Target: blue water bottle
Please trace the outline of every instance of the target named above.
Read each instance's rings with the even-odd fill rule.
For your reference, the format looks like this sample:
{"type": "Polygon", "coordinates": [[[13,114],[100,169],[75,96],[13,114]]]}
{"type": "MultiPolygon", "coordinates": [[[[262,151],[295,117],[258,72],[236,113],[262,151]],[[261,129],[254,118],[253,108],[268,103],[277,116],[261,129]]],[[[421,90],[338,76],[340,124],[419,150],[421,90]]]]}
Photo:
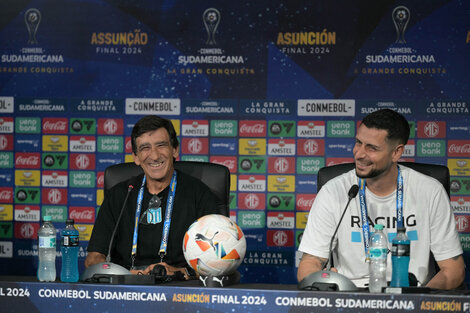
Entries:
{"type": "Polygon", "coordinates": [[[392,287],[409,287],[409,276],[408,276],[410,257],[410,241],[407,236],[405,227],[399,227],[397,230],[397,235],[392,241],[392,279],[390,285],[392,287]]]}
{"type": "Polygon", "coordinates": [[[79,241],[79,234],[78,230],[74,226],[74,219],[66,219],[66,227],[62,230],[61,235],[62,266],[61,271],[60,278],[62,282],[77,282],[79,278],[78,263],[79,241]]]}

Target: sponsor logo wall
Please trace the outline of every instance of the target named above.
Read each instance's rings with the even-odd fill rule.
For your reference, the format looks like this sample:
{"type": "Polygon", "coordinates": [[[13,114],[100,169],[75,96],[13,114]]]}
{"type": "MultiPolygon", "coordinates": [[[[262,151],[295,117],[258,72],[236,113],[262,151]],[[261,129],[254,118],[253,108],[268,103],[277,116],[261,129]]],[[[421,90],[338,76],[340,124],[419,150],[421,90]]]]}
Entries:
{"type": "Polygon", "coordinates": [[[219,163],[228,167],[231,174],[230,217],[240,225],[247,237],[248,250],[240,270],[244,282],[294,282],[298,257],[296,251],[317,191],[316,176],[321,167],[351,161],[355,133],[362,117],[380,108],[390,108],[404,114],[413,129],[402,160],[447,165],[451,175],[451,201],[466,260],[469,265],[470,203],[470,91],[467,72],[470,49],[470,23],[454,23],[470,9],[469,3],[437,1],[423,7],[416,3],[404,4],[406,23],[401,25],[392,12],[396,7],[380,12],[373,9],[353,10],[350,4],[327,2],[296,5],[262,1],[246,6],[234,3],[205,7],[186,1],[175,1],[166,7],[144,0],[144,11],[102,5],[99,1],[58,3],[54,8],[39,0],[33,7],[6,1],[12,10],[0,10],[3,23],[0,33],[0,257],[2,274],[34,274],[37,263],[37,233],[42,216],[50,214],[58,230],[64,227],[66,218],[74,218],[81,239],[80,261],[84,260],[86,248],[103,195],[103,172],[109,165],[132,161],[130,135],[133,125],[143,116],[155,113],[173,121],[180,141],[180,159],[219,163]],[[358,18],[374,20],[374,28],[358,30],[358,18]],[[446,49],[435,45],[437,39],[446,49]]]}

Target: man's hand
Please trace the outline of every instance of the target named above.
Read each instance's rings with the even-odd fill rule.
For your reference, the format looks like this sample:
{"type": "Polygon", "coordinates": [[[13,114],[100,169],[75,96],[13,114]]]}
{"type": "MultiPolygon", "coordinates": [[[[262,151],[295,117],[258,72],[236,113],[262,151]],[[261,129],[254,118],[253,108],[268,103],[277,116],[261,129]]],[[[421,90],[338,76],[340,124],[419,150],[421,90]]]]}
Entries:
{"type": "Polygon", "coordinates": [[[185,267],[180,267],[180,268],[169,265],[164,262],[160,262],[162,263],[157,263],[149,265],[146,269],[142,270],[130,270],[132,274],[146,275],[150,274],[155,266],[157,265],[161,265],[165,267],[168,276],[176,275],[174,274],[177,272],[181,272],[184,276],[185,280],[189,280],[191,278],[190,277],[185,267]]]}
{"type": "Polygon", "coordinates": [[[84,261],[85,268],[87,268],[92,265],[104,262],[106,261],[106,257],[104,254],[97,252],[88,252],[85,262],[84,261]]]}
{"type": "MultiPolygon", "coordinates": [[[[328,259],[319,257],[305,253],[304,253],[300,262],[297,275],[298,282],[300,282],[307,276],[312,273],[323,270],[326,264],[328,260],[328,259]]],[[[337,271],[336,269],[332,268],[331,270],[333,271],[337,271]]]]}
{"type": "Polygon", "coordinates": [[[442,289],[455,289],[459,287],[463,282],[465,278],[465,264],[462,255],[460,255],[453,258],[448,259],[437,262],[440,269],[438,273],[430,280],[426,286],[431,288],[442,289]]]}

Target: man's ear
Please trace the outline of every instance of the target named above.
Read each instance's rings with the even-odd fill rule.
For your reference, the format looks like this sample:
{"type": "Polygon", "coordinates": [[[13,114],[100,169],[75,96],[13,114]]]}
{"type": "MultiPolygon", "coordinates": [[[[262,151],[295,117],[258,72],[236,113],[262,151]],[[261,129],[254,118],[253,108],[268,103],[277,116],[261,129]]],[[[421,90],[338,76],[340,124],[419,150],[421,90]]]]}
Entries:
{"type": "Polygon", "coordinates": [[[393,162],[398,162],[398,161],[402,156],[404,152],[405,145],[401,144],[398,144],[394,149],[392,157],[393,162]]]}
{"type": "Polygon", "coordinates": [[[134,161],[135,164],[139,166],[140,166],[141,163],[139,157],[133,152],[132,154],[134,161]]]}
{"type": "Polygon", "coordinates": [[[173,149],[173,157],[176,161],[178,159],[179,155],[179,146],[177,146],[177,147],[173,149]]]}

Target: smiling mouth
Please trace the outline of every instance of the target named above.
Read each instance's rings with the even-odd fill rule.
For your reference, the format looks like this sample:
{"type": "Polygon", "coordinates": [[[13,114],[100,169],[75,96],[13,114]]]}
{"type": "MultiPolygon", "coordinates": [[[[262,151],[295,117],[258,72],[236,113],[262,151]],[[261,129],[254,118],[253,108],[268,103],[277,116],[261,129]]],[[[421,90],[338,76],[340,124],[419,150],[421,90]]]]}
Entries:
{"type": "Polygon", "coordinates": [[[164,162],[162,161],[160,162],[152,162],[147,164],[152,168],[160,168],[163,164],[164,162]]]}
{"type": "Polygon", "coordinates": [[[367,163],[356,162],[355,164],[357,169],[363,169],[371,165],[371,164],[367,162],[367,163]]]}

